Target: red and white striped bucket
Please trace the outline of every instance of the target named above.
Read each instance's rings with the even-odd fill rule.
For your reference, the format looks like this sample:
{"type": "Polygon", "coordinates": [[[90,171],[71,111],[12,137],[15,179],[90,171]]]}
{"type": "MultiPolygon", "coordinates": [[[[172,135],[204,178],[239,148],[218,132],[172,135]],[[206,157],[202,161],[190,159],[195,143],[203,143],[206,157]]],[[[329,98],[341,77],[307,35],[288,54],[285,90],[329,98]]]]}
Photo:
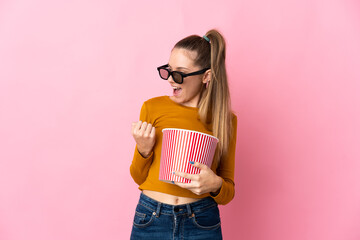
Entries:
{"type": "Polygon", "coordinates": [[[186,183],[190,183],[192,180],[177,176],[172,173],[174,171],[182,172],[192,174],[199,174],[200,170],[192,165],[189,161],[199,162],[208,166],[211,167],[218,139],[211,135],[195,131],[175,128],[167,128],[162,130],[163,134],[159,179],[166,182],[170,182],[172,181],[186,183]]]}

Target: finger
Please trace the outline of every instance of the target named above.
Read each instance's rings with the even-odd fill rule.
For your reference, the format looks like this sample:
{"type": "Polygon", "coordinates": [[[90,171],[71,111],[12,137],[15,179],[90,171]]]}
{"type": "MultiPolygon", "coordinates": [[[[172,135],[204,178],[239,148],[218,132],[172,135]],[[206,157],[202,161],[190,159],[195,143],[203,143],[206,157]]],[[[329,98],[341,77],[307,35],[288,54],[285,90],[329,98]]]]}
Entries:
{"type": "Polygon", "coordinates": [[[152,126],[149,122],[146,127],[146,129],[144,133],[144,136],[150,136],[151,131],[152,127],[152,126]]]}
{"type": "Polygon", "coordinates": [[[174,182],[174,184],[182,188],[189,189],[191,189],[191,184],[190,183],[186,183],[174,182]]]}
{"type": "Polygon", "coordinates": [[[134,131],[135,129],[135,131],[140,129],[141,127],[142,121],[138,121],[136,124],[134,131]]]}
{"type": "Polygon", "coordinates": [[[133,122],[131,128],[131,132],[133,133],[137,123],[135,122],[133,122]]]}
{"type": "Polygon", "coordinates": [[[152,127],[150,134],[151,139],[152,138],[155,138],[155,127],[152,127]]]}
{"type": "Polygon", "coordinates": [[[142,122],[140,129],[139,134],[143,135],[145,131],[147,126],[147,122],[142,122]]]}
{"type": "Polygon", "coordinates": [[[181,172],[176,172],[175,170],[174,175],[178,176],[191,180],[195,180],[194,178],[194,174],[190,174],[181,172]]]}
{"type": "Polygon", "coordinates": [[[200,170],[204,170],[208,168],[208,166],[204,164],[198,162],[194,162],[192,165],[195,167],[199,168],[200,170]]]}
{"type": "Polygon", "coordinates": [[[141,121],[137,121],[139,122],[133,122],[132,125],[132,134],[135,135],[137,134],[138,130],[139,130],[141,125],[141,121]]]}
{"type": "Polygon", "coordinates": [[[139,122],[132,122],[132,130],[133,132],[136,127],[138,123],[139,122]]]}

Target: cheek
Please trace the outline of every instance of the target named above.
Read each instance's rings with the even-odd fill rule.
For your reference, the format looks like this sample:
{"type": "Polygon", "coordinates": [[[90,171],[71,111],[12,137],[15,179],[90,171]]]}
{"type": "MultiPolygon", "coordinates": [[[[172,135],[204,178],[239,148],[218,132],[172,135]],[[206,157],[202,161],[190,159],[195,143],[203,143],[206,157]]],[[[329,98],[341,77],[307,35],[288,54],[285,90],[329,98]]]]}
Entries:
{"type": "Polygon", "coordinates": [[[195,92],[199,92],[201,88],[202,84],[201,79],[187,79],[190,81],[188,81],[184,84],[184,88],[188,91],[193,93],[195,92]]]}
{"type": "Polygon", "coordinates": [[[193,94],[197,94],[201,91],[202,83],[199,81],[195,82],[194,82],[191,87],[191,90],[193,94]]]}

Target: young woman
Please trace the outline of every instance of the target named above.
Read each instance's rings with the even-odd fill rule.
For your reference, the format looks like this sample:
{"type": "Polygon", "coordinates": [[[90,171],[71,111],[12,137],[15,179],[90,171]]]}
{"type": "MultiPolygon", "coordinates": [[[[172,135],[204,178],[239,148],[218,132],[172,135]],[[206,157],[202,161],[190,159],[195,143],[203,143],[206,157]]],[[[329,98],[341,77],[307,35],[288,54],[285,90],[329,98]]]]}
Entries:
{"type": "Polygon", "coordinates": [[[237,118],[231,111],[229,91],[225,63],[225,40],[217,30],[209,30],[204,37],[192,35],[183,39],[176,44],[172,50],[168,64],[158,67],[160,77],[168,82],[173,89],[173,95],[156,97],[144,102],[140,114],[140,121],[132,124],[132,133],[136,143],[135,153],[130,169],[130,173],[142,192],[136,210],[130,239],[222,239],[221,226],[218,204],[227,204],[234,198],[234,174],[237,118]],[[200,169],[200,174],[195,175],[178,172],[174,174],[191,180],[191,183],[167,183],[159,180],[159,172],[161,152],[162,128],[177,128],[193,130],[213,135],[219,139],[211,168],[199,163],[189,162],[200,169]]]}

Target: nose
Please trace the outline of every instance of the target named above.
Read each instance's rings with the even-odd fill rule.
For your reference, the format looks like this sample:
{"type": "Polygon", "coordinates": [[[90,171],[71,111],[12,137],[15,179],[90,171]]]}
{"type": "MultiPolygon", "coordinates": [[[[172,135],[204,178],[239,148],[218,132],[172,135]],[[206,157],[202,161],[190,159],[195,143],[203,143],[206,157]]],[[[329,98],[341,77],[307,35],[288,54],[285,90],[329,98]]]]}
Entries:
{"type": "Polygon", "coordinates": [[[171,74],[167,80],[169,83],[174,83],[174,81],[172,77],[172,76],[171,74]]]}

